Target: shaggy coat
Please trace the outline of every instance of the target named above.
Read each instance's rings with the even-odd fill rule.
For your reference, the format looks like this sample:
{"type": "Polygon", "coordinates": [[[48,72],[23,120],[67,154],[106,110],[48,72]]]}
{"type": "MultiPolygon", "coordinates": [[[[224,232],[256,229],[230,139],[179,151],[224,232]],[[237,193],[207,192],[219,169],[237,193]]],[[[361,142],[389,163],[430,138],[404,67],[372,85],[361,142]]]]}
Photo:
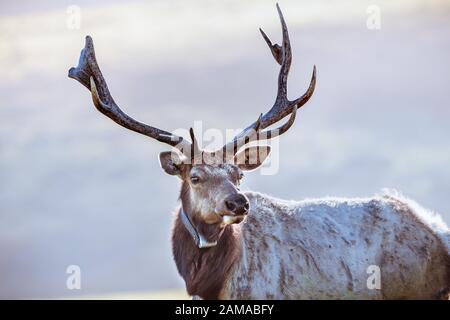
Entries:
{"type": "Polygon", "coordinates": [[[197,223],[202,233],[213,237],[220,234],[217,246],[206,249],[198,249],[177,215],[173,231],[173,252],[178,270],[185,281],[188,293],[206,299],[425,299],[446,298],[450,285],[450,232],[438,217],[421,208],[410,200],[388,194],[368,199],[347,199],[331,198],[298,202],[281,200],[253,192],[246,192],[250,205],[250,212],[242,223],[229,225],[222,230],[219,226],[197,223]],[[378,266],[381,273],[381,285],[380,289],[368,288],[369,266],[378,266]]]}

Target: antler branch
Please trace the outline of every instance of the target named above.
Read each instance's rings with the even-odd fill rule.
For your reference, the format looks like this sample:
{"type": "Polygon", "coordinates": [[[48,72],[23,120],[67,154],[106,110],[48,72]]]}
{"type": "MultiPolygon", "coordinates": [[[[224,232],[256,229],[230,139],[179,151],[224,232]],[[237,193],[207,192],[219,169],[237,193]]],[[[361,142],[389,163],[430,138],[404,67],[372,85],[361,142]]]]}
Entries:
{"type": "Polygon", "coordinates": [[[287,98],[287,80],[292,60],[291,48],[287,26],[280,8],[278,4],[276,5],[280,20],[282,29],[282,46],[273,43],[261,28],[260,31],[272,54],[275,59],[281,66],[278,78],[278,89],[275,102],[271,109],[265,114],[261,114],[257,121],[253,123],[236,136],[232,141],[224,146],[222,151],[226,153],[227,158],[234,156],[239,149],[249,142],[254,141],[273,138],[282,134],[291,127],[295,120],[296,110],[304,105],[311,97],[314,91],[316,82],[316,67],[314,66],[310,84],[306,92],[300,97],[292,101],[287,98]],[[290,118],[285,124],[275,129],[264,131],[260,131],[278,122],[290,113],[290,118]]]}
{"type": "Polygon", "coordinates": [[[126,128],[175,147],[184,153],[190,152],[193,145],[188,141],[180,137],[155,127],[137,121],[123,112],[115,102],[110,93],[108,87],[97,63],[94,48],[93,41],[90,36],[86,36],[85,45],[81,52],[79,62],[77,67],[72,67],[69,71],[68,76],[78,81],[89,90],[90,90],[95,107],[102,113],[120,125],[126,128]]]}

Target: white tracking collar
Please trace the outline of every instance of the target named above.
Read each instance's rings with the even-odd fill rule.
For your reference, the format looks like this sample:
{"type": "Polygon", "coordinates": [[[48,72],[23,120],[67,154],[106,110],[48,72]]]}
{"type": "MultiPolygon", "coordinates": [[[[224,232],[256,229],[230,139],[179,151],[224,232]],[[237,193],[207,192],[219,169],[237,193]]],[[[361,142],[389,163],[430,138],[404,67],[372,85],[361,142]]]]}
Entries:
{"type": "Polygon", "coordinates": [[[195,228],[183,208],[182,206],[179,212],[179,213],[179,214],[183,223],[183,224],[192,237],[197,247],[201,249],[204,248],[209,248],[217,245],[217,241],[212,242],[208,242],[195,228]]]}

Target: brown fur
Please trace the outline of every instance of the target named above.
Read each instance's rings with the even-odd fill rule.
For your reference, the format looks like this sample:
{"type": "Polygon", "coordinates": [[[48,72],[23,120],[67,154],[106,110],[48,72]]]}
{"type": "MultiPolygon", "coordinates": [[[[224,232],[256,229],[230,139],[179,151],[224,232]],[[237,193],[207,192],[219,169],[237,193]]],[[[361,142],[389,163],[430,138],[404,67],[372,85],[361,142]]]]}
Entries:
{"type": "Polygon", "coordinates": [[[207,224],[198,219],[198,215],[191,211],[187,195],[189,188],[188,184],[184,181],[180,196],[183,207],[188,216],[192,219],[193,223],[197,230],[209,241],[218,241],[217,246],[205,249],[199,249],[195,244],[191,236],[179,218],[179,210],[177,213],[172,234],[172,249],[174,258],[178,271],[185,281],[188,294],[198,296],[204,299],[218,299],[232,269],[239,256],[239,238],[237,229],[239,225],[230,225],[222,228],[219,224],[207,224]]]}

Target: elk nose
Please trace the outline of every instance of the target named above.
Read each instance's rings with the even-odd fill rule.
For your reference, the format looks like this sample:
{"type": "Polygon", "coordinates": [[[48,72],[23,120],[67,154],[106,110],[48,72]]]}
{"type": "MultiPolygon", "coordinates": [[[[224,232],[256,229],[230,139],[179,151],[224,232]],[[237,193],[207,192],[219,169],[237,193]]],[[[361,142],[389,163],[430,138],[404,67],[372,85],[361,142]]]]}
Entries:
{"type": "Polygon", "coordinates": [[[240,194],[236,194],[236,195],[229,196],[225,201],[226,208],[231,212],[237,215],[244,215],[248,213],[249,208],[249,204],[247,199],[244,195],[240,194]]]}

